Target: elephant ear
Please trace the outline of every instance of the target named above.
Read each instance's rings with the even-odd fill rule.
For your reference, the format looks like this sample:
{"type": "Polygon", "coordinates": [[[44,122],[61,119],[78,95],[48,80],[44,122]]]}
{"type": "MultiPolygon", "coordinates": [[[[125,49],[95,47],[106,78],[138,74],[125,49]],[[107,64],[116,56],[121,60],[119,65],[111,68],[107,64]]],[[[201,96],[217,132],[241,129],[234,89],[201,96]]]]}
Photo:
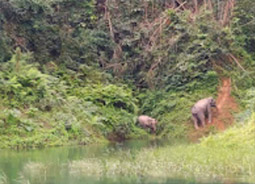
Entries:
{"type": "Polygon", "coordinates": [[[151,117],[149,120],[150,125],[153,125],[153,119],[151,117]]]}

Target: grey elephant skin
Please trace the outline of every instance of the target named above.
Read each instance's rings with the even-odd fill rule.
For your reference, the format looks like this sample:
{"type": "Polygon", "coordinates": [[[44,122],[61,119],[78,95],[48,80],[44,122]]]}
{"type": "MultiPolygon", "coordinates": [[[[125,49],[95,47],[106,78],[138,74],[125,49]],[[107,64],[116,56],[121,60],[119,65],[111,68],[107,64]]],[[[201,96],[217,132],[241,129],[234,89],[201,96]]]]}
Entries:
{"type": "Polygon", "coordinates": [[[146,115],[142,115],[138,117],[138,122],[141,127],[147,129],[145,128],[149,128],[153,134],[154,133],[156,132],[156,125],[158,122],[157,120],[146,115]]]}
{"type": "Polygon", "coordinates": [[[212,121],[212,107],[215,107],[217,110],[216,101],[212,98],[214,97],[210,97],[202,99],[195,103],[191,110],[192,114],[192,118],[194,122],[194,125],[196,129],[199,129],[198,124],[200,122],[204,128],[205,124],[205,120],[208,115],[208,122],[211,123],[212,121]]]}

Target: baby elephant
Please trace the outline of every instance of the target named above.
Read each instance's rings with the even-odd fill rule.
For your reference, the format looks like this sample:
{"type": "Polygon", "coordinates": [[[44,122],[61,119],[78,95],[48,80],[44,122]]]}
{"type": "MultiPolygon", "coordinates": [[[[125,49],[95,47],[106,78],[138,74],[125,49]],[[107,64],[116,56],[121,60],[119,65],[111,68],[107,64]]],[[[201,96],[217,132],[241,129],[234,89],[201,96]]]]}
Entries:
{"type": "Polygon", "coordinates": [[[207,98],[203,99],[202,99],[197,102],[192,108],[191,110],[192,114],[192,120],[193,118],[195,128],[198,129],[198,121],[199,123],[199,120],[203,127],[205,126],[205,119],[207,115],[210,123],[212,122],[212,114],[211,107],[216,107],[217,109],[216,102],[212,97],[207,98]]]}
{"type": "Polygon", "coordinates": [[[138,117],[138,122],[141,127],[146,128],[150,128],[151,132],[155,133],[156,131],[156,124],[158,123],[157,120],[146,115],[142,115],[138,117]]]}

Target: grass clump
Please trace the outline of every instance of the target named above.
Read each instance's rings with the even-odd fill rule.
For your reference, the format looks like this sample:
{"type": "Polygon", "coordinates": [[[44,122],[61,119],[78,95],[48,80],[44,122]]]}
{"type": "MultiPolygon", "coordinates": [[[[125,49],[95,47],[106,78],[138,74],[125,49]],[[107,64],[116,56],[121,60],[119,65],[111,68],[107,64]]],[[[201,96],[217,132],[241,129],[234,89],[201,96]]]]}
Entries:
{"type": "Polygon", "coordinates": [[[9,182],[8,178],[4,172],[1,172],[0,175],[0,184],[8,184],[9,183],[8,180],[9,182]]]}

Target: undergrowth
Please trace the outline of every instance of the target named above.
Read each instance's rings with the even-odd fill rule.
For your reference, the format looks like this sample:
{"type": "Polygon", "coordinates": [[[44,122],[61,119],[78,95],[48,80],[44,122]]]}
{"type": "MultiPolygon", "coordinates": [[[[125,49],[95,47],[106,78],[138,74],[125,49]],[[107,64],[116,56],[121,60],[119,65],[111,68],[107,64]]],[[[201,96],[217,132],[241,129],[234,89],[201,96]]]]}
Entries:
{"type": "Polygon", "coordinates": [[[95,143],[105,141],[111,136],[121,137],[123,139],[129,138],[131,134],[135,135],[136,130],[138,133],[137,137],[142,133],[135,125],[137,109],[137,100],[134,98],[132,90],[121,84],[116,85],[112,84],[108,85],[107,79],[102,77],[103,73],[91,68],[85,69],[81,67],[80,73],[72,73],[64,72],[55,65],[51,66],[51,73],[44,73],[40,71],[36,65],[28,63],[29,59],[29,55],[23,54],[16,50],[16,55],[14,55],[10,61],[1,64],[0,81],[1,101],[0,124],[1,140],[0,148],[7,148],[39,147],[48,146],[52,146],[77,143],[82,144],[95,143]],[[93,72],[99,74],[92,78],[89,73],[93,72]]]}

